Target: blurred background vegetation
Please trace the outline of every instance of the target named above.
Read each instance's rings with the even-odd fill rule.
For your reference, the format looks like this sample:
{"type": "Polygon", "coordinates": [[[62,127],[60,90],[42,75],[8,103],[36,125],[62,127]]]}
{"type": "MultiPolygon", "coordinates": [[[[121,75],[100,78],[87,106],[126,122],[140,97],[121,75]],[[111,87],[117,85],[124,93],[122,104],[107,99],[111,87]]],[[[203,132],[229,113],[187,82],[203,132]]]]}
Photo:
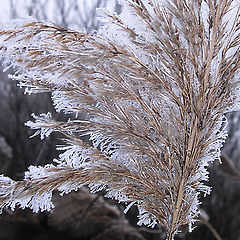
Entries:
{"type": "MultiPolygon", "coordinates": [[[[137,226],[137,210],[133,207],[126,215],[122,213],[125,206],[104,198],[104,192],[96,195],[89,193],[88,188],[83,188],[79,191],[71,193],[65,197],[54,196],[55,209],[49,213],[34,214],[29,210],[17,210],[13,212],[6,210],[0,217],[0,239],[44,239],[53,239],[106,240],[164,240],[166,236],[164,230],[159,226],[154,229],[137,226]]],[[[23,95],[24,90],[17,87],[17,82],[9,79],[8,75],[11,71],[4,72],[0,66],[0,173],[15,179],[22,179],[24,173],[29,165],[45,165],[58,156],[55,146],[60,143],[56,134],[42,141],[37,137],[28,139],[34,133],[23,124],[30,119],[33,112],[37,114],[51,111],[57,120],[65,117],[60,114],[54,114],[54,107],[51,101],[51,97],[48,93],[37,95],[23,95]]],[[[234,112],[227,115],[229,123],[229,136],[222,150],[222,165],[217,162],[210,166],[209,184],[212,188],[211,195],[201,199],[202,216],[197,223],[197,227],[192,234],[188,234],[188,229],[183,229],[176,239],[197,240],[224,240],[240,240],[240,135],[240,112],[234,112]]],[[[121,5],[115,0],[1,0],[0,4],[8,4],[7,20],[29,16],[38,19],[52,21],[65,28],[72,28],[90,33],[94,33],[100,26],[95,9],[105,7],[111,11],[121,13],[121,5]]]]}

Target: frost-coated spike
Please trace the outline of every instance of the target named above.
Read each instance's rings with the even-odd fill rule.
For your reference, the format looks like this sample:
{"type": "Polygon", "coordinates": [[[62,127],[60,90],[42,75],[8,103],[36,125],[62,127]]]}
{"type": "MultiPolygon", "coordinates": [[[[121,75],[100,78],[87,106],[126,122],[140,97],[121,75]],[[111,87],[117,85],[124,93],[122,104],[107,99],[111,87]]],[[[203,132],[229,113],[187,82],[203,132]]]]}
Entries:
{"type": "Polygon", "coordinates": [[[216,160],[220,160],[221,148],[227,136],[226,128],[227,122],[224,113],[240,109],[240,88],[239,84],[240,68],[240,41],[239,36],[240,8],[238,0],[211,0],[207,1],[191,0],[182,1],[176,0],[157,1],[147,0],[121,0],[124,9],[120,15],[101,10],[106,22],[95,35],[64,29],[53,24],[36,21],[24,22],[18,21],[2,27],[0,31],[0,51],[5,66],[13,67],[16,71],[11,78],[20,81],[20,87],[26,88],[28,93],[51,92],[56,111],[71,114],[71,118],[63,122],[55,121],[50,114],[33,115],[34,121],[29,121],[27,125],[36,130],[42,139],[55,131],[64,136],[64,144],[59,148],[63,151],[53,165],[42,167],[30,167],[23,182],[15,182],[6,177],[0,177],[0,190],[1,208],[6,207],[14,208],[16,204],[38,211],[52,209],[51,196],[53,190],[58,190],[62,195],[87,184],[92,192],[107,191],[106,196],[118,201],[136,205],[139,210],[139,223],[152,227],[159,223],[167,230],[168,240],[173,239],[182,225],[188,224],[190,232],[199,214],[199,196],[209,194],[211,188],[203,183],[208,180],[207,166],[216,160]]]}

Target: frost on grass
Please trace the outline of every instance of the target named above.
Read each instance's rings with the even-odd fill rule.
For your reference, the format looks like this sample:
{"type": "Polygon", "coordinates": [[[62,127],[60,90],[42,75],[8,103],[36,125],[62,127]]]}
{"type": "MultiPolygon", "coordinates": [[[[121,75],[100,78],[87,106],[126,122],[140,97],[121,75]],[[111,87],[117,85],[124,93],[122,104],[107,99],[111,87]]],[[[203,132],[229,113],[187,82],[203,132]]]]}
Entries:
{"type": "Polygon", "coordinates": [[[4,65],[16,69],[12,77],[20,82],[20,87],[25,87],[28,93],[51,92],[56,111],[73,115],[66,121],[61,122],[53,120],[50,113],[37,116],[33,115],[34,120],[27,123],[43,139],[53,132],[58,132],[64,136],[63,144],[59,148],[64,152],[53,162],[56,164],[43,167],[30,167],[23,181],[15,182],[5,176],[1,177],[0,196],[2,200],[1,207],[30,207],[35,211],[53,208],[51,201],[52,190],[57,190],[64,194],[87,184],[92,192],[107,191],[106,196],[128,204],[126,211],[135,204],[139,210],[139,224],[145,224],[152,227],[156,224],[160,224],[168,231],[168,239],[172,239],[182,225],[189,224],[190,232],[199,212],[199,198],[201,194],[210,194],[210,188],[202,183],[208,179],[207,166],[215,160],[220,160],[220,149],[227,136],[225,113],[239,109],[239,40],[239,24],[240,18],[238,1],[224,0],[213,0],[205,1],[191,0],[181,1],[121,0],[124,11],[119,15],[100,10],[105,23],[96,35],[92,35],[61,28],[53,24],[39,21],[25,22],[14,22],[0,31],[0,47],[4,65]]]}

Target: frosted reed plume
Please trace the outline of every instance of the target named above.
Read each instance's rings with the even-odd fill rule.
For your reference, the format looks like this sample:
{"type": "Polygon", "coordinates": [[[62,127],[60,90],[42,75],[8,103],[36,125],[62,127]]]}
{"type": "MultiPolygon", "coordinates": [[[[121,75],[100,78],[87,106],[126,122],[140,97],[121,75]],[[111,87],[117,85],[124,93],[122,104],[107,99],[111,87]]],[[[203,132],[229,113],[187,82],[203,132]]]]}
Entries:
{"type": "Polygon", "coordinates": [[[139,208],[139,224],[153,225],[160,224],[168,231],[168,240],[172,239],[182,225],[189,224],[190,231],[199,211],[199,193],[210,193],[210,188],[202,183],[207,179],[207,166],[215,160],[219,160],[221,147],[227,135],[225,112],[239,109],[240,23],[240,1],[228,0],[171,0],[167,1],[141,0],[122,0],[124,7],[120,16],[102,11],[105,24],[95,36],[62,28],[50,23],[18,21],[4,27],[0,32],[1,38],[0,46],[5,65],[15,68],[15,74],[11,77],[20,82],[19,86],[26,87],[26,93],[52,92],[52,99],[58,112],[72,113],[72,118],[65,122],[55,122],[50,113],[39,116],[33,115],[35,121],[26,123],[43,138],[55,131],[61,133],[65,139],[61,148],[64,152],[54,164],[43,167],[30,167],[23,181],[16,182],[2,175],[0,182],[1,208],[8,207],[12,209],[17,205],[22,208],[29,207],[36,211],[50,210],[53,206],[51,197],[54,190],[66,193],[79,188],[83,185],[88,185],[93,192],[103,190],[107,192],[106,196],[129,204],[126,210],[134,204],[139,208]],[[84,135],[90,137],[89,143],[82,140],[84,135]],[[78,118],[84,112],[85,119],[78,118]]]}

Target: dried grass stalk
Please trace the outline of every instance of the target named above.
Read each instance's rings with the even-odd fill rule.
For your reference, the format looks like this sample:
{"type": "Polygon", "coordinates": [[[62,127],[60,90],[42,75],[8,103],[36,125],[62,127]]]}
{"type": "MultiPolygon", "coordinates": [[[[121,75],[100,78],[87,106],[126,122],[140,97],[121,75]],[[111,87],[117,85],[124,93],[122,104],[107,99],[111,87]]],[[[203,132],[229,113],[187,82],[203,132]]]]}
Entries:
{"type": "Polygon", "coordinates": [[[64,153],[60,155],[56,166],[30,167],[23,182],[15,182],[5,177],[1,178],[0,191],[1,207],[9,206],[13,208],[17,204],[21,207],[30,207],[35,211],[48,210],[53,206],[50,200],[52,191],[56,189],[64,193],[77,189],[83,185],[88,185],[93,192],[105,189],[108,197],[139,206],[139,224],[153,226],[157,223],[163,224],[168,233],[168,239],[173,239],[180,226],[187,224],[191,227],[199,213],[198,200],[200,192],[209,193],[210,189],[201,182],[208,179],[206,167],[220,156],[220,149],[227,135],[225,113],[239,108],[239,76],[240,8],[238,0],[171,0],[167,1],[139,0],[123,0],[124,7],[121,16],[104,12],[107,23],[93,36],[37,21],[28,23],[18,22],[4,28],[0,31],[1,39],[1,53],[4,57],[5,64],[15,68],[16,72],[12,77],[20,81],[20,86],[26,87],[26,91],[32,93],[50,91],[57,111],[76,114],[68,122],[55,122],[48,113],[38,117],[34,115],[35,121],[26,124],[35,129],[42,139],[54,131],[62,133],[65,138],[64,153]],[[82,140],[83,136],[90,136],[90,144],[82,140]],[[86,118],[82,120],[77,114],[85,113],[86,118]]]}

